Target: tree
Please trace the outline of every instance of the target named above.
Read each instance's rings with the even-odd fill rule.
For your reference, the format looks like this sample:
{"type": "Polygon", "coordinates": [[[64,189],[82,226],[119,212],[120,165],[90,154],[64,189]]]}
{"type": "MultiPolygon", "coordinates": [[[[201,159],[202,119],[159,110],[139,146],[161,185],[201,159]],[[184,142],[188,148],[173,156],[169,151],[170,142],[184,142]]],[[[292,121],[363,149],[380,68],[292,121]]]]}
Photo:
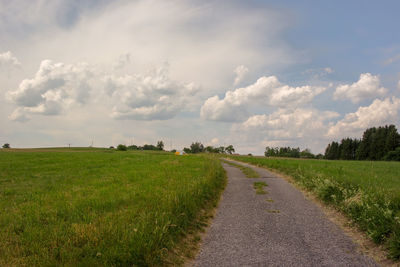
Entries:
{"type": "Polygon", "coordinates": [[[162,150],[160,151],[164,150],[164,145],[163,141],[158,141],[156,147],[159,149],[157,150],[162,150]]]}
{"type": "Polygon", "coordinates": [[[315,158],[315,155],[311,153],[310,149],[307,148],[305,149],[304,150],[300,152],[300,158],[315,158]]]}
{"type": "Polygon", "coordinates": [[[192,153],[191,149],[186,147],[183,149],[184,152],[188,154],[188,153],[192,153]]]}
{"type": "Polygon", "coordinates": [[[6,149],[10,148],[10,144],[9,143],[5,143],[2,147],[6,149]]]}
{"type": "Polygon", "coordinates": [[[117,146],[117,150],[122,151],[127,151],[127,146],[122,144],[120,144],[117,146]]]}
{"type": "Polygon", "coordinates": [[[230,145],[226,147],[225,150],[227,153],[231,154],[235,152],[235,148],[234,150],[233,145],[230,145]]]}
{"type": "Polygon", "coordinates": [[[191,153],[199,153],[204,152],[204,148],[203,144],[199,142],[194,142],[196,143],[192,143],[190,147],[191,153]]]}

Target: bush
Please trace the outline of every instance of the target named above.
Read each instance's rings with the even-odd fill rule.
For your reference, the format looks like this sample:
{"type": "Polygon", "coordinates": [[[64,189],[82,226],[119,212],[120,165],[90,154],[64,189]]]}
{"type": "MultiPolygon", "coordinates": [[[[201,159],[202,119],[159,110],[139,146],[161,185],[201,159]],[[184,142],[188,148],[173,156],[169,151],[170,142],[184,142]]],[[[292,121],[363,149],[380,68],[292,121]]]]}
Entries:
{"type": "Polygon", "coordinates": [[[117,146],[117,150],[122,151],[127,151],[127,146],[125,145],[120,144],[117,146]]]}
{"type": "Polygon", "coordinates": [[[6,143],[1,147],[6,148],[10,148],[10,145],[7,143],[6,143]]]}
{"type": "Polygon", "coordinates": [[[396,150],[388,152],[388,153],[384,158],[385,160],[390,161],[400,161],[400,147],[397,147],[396,150]]]}

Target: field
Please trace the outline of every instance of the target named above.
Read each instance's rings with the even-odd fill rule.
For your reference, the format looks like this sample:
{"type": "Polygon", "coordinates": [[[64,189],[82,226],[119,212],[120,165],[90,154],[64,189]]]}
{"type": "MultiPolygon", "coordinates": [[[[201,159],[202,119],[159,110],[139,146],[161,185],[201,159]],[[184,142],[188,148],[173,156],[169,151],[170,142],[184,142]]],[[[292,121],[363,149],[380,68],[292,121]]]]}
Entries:
{"type": "Polygon", "coordinates": [[[361,230],[365,231],[374,242],[382,244],[388,247],[389,256],[395,259],[400,259],[400,162],[342,161],[312,160],[238,156],[230,156],[234,159],[273,169],[290,176],[305,189],[311,191],[324,202],[334,206],[353,220],[361,230]]]}
{"type": "Polygon", "coordinates": [[[173,264],[179,263],[179,244],[200,224],[199,217],[205,209],[210,209],[215,204],[225,184],[225,174],[217,158],[210,156],[176,156],[172,154],[160,152],[122,152],[105,149],[37,149],[33,150],[0,150],[0,266],[16,265],[21,266],[90,266],[131,265],[150,266],[167,264],[171,259],[173,264]]]}

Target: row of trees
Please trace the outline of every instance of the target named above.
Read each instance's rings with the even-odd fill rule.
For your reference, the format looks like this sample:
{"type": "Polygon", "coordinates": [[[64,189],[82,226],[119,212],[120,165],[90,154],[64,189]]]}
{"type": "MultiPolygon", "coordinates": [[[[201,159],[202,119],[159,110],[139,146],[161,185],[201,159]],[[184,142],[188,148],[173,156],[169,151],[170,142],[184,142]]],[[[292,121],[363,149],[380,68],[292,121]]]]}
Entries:
{"type": "MultiPolygon", "coordinates": [[[[142,146],[132,145],[128,146],[121,144],[120,143],[117,147],[117,150],[123,151],[132,150],[146,150],[163,151],[164,149],[164,145],[163,141],[158,141],[157,144],[158,145],[146,144],[142,146]]],[[[111,147],[109,148],[113,148],[115,147],[111,147]]]]}
{"type": "Polygon", "coordinates": [[[209,153],[220,153],[231,154],[235,152],[235,150],[232,145],[230,145],[226,147],[222,146],[218,147],[208,146],[205,147],[202,143],[198,142],[193,142],[190,147],[190,148],[185,147],[183,150],[185,153],[200,153],[204,152],[209,153]]]}
{"type": "Polygon", "coordinates": [[[325,151],[325,158],[328,159],[357,160],[400,160],[400,135],[394,125],[386,126],[380,127],[373,127],[368,129],[364,132],[361,140],[348,138],[343,139],[339,142],[333,142],[328,145],[325,151]]]}
{"type": "Polygon", "coordinates": [[[305,149],[301,151],[300,148],[282,147],[268,147],[268,145],[265,149],[264,155],[268,157],[281,157],[302,158],[322,158],[323,156],[322,154],[314,155],[309,149],[305,149]]]}

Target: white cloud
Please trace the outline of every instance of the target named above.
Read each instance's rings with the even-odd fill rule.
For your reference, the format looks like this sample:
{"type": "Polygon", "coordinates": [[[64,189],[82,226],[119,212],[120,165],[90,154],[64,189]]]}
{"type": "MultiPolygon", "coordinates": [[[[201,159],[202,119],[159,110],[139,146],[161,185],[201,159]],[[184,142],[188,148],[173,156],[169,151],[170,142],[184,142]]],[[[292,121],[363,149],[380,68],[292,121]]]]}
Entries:
{"type": "Polygon", "coordinates": [[[246,131],[257,131],[267,135],[271,139],[291,139],[315,136],[326,130],[326,121],[339,116],[339,113],[328,111],[321,111],[314,109],[309,109],[300,108],[293,110],[281,109],[269,115],[255,115],[250,117],[239,126],[246,131]]]}
{"type": "Polygon", "coordinates": [[[370,106],[363,107],[359,107],[357,111],[353,113],[346,114],[344,118],[336,123],[336,124],[329,128],[327,135],[329,137],[338,139],[349,136],[352,137],[360,137],[363,131],[364,131],[368,128],[373,127],[382,126],[386,124],[399,124],[400,99],[395,97],[387,98],[383,100],[376,99],[370,106]]]}
{"type": "Polygon", "coordinates": [[[2,53],[0,53],[0,68],[17,67],[18,67],[21,65],[17,58],[9,51],[2,53]]]}
{"type": "Polygon", "coordinates": [[[208,146],[212,146],[216,147],[220,144],[220,140],[219,139],[215,137],[216,138],[212,138],[209,142],[206,142],[207,147],[208,146]]]}
{"type": "Polygon", "coordinates": [[[360,77],[358,81],[350,85],[341,85],[337,87],[334,93],[334,100],[343,99],[350,99],[353,103],[357,103],[365,99],[373,99],[377,97],[386,95],[387,89],[380,86],[380,80],[379,76],[368,73],[360,74],[360,77]]]}
{"type": "Polygon", "coordinates": [[[281,84],[275,76],[270,76],[268,77],[261,77],[254,84],[231,91],[226,92],[225,96],[222,100],[217,96],[207,99],[201,109],[201,116],[203,119],[220,121],[239,121],[245,119],[247,116],[247,105],[258,105],[265,106],[297,108],[308,103],[317,95],[324,91],[327,88],[311,86],[293,87],[281,84]]]}
{"type": "Polygon", "coordinates": [[[16,90],[7,92],[8,98],[19,107],[14,111],[10,117],[11,120],[21,121],[25,121],[29,119],[31,114],[54,115],[58,115],[66,108],[75,104],[85,104],[89,98],[91,87],[89,83],[92,74],[87,64],[82,63],[71,65],[60,63],[54,63],[48,59],[41,62],[41,63],[38,71],[32,79],[26,79],[21,82],[16,90]]]}
{"type": "Polygon", "coordinates": [[[235,86],[242,82],[245,77],[249,71],[249,69],[243,65],[241,65],[235,68],[234,72],[236,75],[234,82],[234,84],[235,86]]]}
{"type": "Polygon", "coordinates": [[[235,124],[232,128],[232,134],[241,144],[252,144],[252,146],[287,146],[309,148],[316,152],[322,151],[322,147],[325,146],[328,141],[325,136],[327,130],[331,124],[331,120],[339,116],[338,113],[330,111],[321,111],[316,109],[304,108],[298,108],[296,109],[280,109],[270,114],[255,115],[248,118],[245,122],[235,124]]]}
{"type": "Polygon", "coordinates": [[[193,83],[183,83],[169,79],[169,67],[167,64],[146,75],[127,75],[118,77],[114,76],[109,76],[105,78],[105,88],[108,95],[112,97],[114,105],[111,116],[116,119],[153,120],[160,120],[171,119],[185,108],[189,98],[192,98],[200,88],[193,83]]]}

